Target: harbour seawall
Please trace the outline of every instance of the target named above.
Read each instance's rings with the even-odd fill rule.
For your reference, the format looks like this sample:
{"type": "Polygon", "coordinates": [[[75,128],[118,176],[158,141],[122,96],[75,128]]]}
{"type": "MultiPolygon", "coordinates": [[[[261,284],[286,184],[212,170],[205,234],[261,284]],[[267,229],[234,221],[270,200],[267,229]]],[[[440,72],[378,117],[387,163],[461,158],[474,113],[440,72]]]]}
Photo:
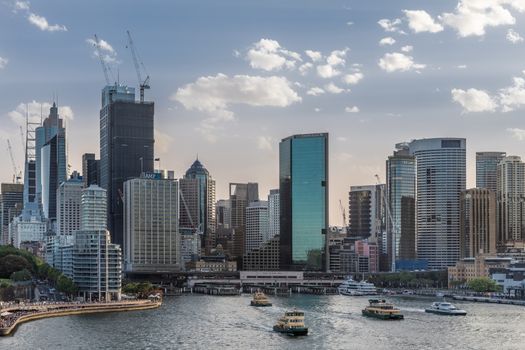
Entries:
{"type": "Polygon", "coordinates": [[[152,309],[160,307],[162,303],[161,301],[137,301],[135,302],[122,302],[102,304],[71,304],[71,307],[67,308],[50,308],[46,310],[41,310],[18,317],[14,322],[7,327],[3,328],[0,328],[0,336],[6,336],[12,334],[16,329],[18,325],[27,322],[44,318],[66,316],[73,315],[90,314],[99,313],[118,312],[144,310],[152,309]]]}

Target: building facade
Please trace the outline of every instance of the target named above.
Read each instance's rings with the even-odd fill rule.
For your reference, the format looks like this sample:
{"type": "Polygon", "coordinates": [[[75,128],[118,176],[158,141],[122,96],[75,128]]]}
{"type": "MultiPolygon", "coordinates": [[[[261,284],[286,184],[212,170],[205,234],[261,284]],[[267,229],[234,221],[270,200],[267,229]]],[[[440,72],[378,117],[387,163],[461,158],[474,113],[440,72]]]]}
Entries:
{"type": "Polygon", "coordinates": [[[497,199],[498,241],[497,243],[500,247],[509,241],[522,241],[525,237],[524,233],[525,227],[525,163],[517,156],[508,156],[501,160],[497,167],[497,199]]]}
{"type": "Polygon", "coordinates": [[[84,187],[88,187],[91,185],[99,185],[99,165],[100,161],[96,159],[94,153],[86,153],[82,155],[82,175],[84,187]]]}
{"type": "Polygon", "coordinates": [[[267,201],[256,201],[248,204],[246,208],[246,225],[245,246],[244,250],[245,254],[252,250],[260,247],[262,243],[263,243],[269,239],[269,226],[268,203],[267,201]]]}
{"type": "Polygon", "coordinates": [[[101,231],[107,229],[107,216],[103,213],[107,213],[107,191],[104,189],[96,185],[92,185],[82,190],[81,201],[81,229],[87,231],[101,231]]]}
{"type": "Polygon", "coordinates": [[[179,232],[179,195],[178,182],[173,180],[137,178],[129,180],[124,183],[124,198],[125,202],[124,215],[124,256],[125,272],[157,273],[175,272],[181,270],[181,253],[180,249],[181,239],[179,232]]]}
{"type": "Polygon", "coordinates": [[[486,188],[494,192],[498,191],[497,190],[497,167],[501,160],[506,157],[506,152],[476,152],[476,188],[486,188]]]}
{"type": "Polygon", "coordinates": [[[262,243],[260,247],[253,249],[245,254],[243,260],[243,270],[250,271],[262,271],[279,270],[279,259],[280,237],[277,235],[262,243]]]}
{"type": "Polygon", "coordinates": [[[268,198],[268,221],[269,219],[268,228],[268,239],[280,234],[280,198],[278,189],[271,189],[268,198]]]}
{"type": "Polygon", "coordinates": [[[81,217],[81,206],[82,192],[84,188],[84,183],[82,178],[76,177],[61,183],[57,191],[57,206],[56,210],[57,216],[57,223],[56,230],[57,235],[71,235],[76,231],[80,229],[81,217]]]}
{"type": "Polygon", "coordinates": [[[416,187],[417,251],[418,259],[427,260],[429,269],[442,269],[455,264],[460,259],[460,193],[466,189],[466,140],[462,138],[431,138],[411,141],[409,145],[410,153],[416,157],[416,187]]]}
{"type": "Polygon", "coordinates": [[[2,183],[0,186],[1,191],[0,198],[0,245],[4,245],[12,243],[9,234],[9,225],[14,218],[19,215],[23,204],[23,192],[24,188],[23,184],[9,183],[2,183]]]}
{"type": "Polygon", "coordinates": [[[107,190],[107,203],[108,211],[107,216],[108,228],[111,233],[113,242],[117,244],[123,244],[123,183],[129,179],[138,177],[144,172],[153,172],[154,168],[154,102],[135,102],[135,89],[117,84],[113,86],[106,86],[102,91],[102,105],[100,113],[100,186],[107,190]]]}
{"type": "Polygon", "coordinates": [[[231,253],[237,260],[239,266],[243,266],[240,263],[245,252],[246,221],[246,209],[250,202],[251,203],[259,200],[258,183],[230,183],[229,188],[230,217],[233,236],[232,249],[231,253]]]}
{"type": "Polygon", "coordinates": [[[460,220],[460,258],[472,258],[481,254],[494,255],[497,253],[496,248],[496,196],[494,192],[486,188],[474,188],[462,192],[461,196],[460,211],[461,215],[460,220]]]}
{"type": "Polygon", "coordinates": [[[327,270],[328,248],[327,241],[328,227],[328,133],[320,134],[312,134],[294,135],[281,140],[279,147],[279,161],[280,227],[280,268],[291,270],[297,269],[327,270]]]}

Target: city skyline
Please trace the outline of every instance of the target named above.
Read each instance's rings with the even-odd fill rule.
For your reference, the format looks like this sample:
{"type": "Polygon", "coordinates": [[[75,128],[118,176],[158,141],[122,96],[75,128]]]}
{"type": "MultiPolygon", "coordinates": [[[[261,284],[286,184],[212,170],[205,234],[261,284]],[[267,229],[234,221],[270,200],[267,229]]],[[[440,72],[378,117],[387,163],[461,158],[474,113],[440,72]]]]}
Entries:
{"type": "MultiPolygon", "coordinates": [[[[220,5],[203,1],[204,7],[184,2],[134,8],[117,3],[80,4],[74,7],[64,1],[46,2],[7,1],[0,12],[0,84],[5,92],[0,99],[0,115],[4,122],[0,134],[3,143],[10,138],[18,167],[22,166],[23,156],[18,127],[23,120],[25,103],[39,120],[41,108],[45,117],[55,95],[68,132],[68,153],[72,170],[81,170],[81,155],[98,151],[98,112],[104,78],[91,43],[85,42],[96,33],[109,45],[105,53],[112,64],[113,74],[120,76],[120,82],[133,87],[137,85],[130,54],[126,48],[126,29],[132,32],[138,49],[152,79],[152,89],[146,91],[146,100],[155,101],[155,156],[161,158],[162,168],[174,169],[179,178],[198,154],[217,181],[217,199],[227,198],[229,182],[258,182],[263,196],[278,185],[278,142],[289,135],[313,132],[330,132],[330,224],[341,224],[338,200],[344,199],[351,185],[374,185],[376,173],[384,180],[384,163],[396,143],[420,138],[459,137],[467,139],[467,188],[475,186],[475,152],[503,151],[510,155],[523,156],[519,93],[522,66],[518,59],[523,43],[519,35],[524,32],[522,11],[508,3],[493,6],[503,8],[509,16],[489,26],[487,20],[470,29],[455,24],[443,14],[455,14],[458,1],[444,1],[438,5],[422,5],[415,1],[364,4],[354,1],[302,2],[300,7],[271,1],[259,6],[228,1],[220,5]],[[262,101],[238,93],[240,82],[257,85],[264,92],[269,83],[276,84],[277,102],[272,95],[262,101]],[[145,13],[146,23],[155,18],[155,28],[137,26],[139,13],[145,13]],[[395,70],[396,57],[412,57],[403,68],[395,70]],[[79,13],[100,18],[96,26],[82,18],[79,13]],[[209,88],[223,89],[223,96],[202,87],[208,81],[209,88]],[[116,21],[110,19],[117,10],[125,14],[116,21]],[[412,10],[425,10],[431,21],[422,14],[412,10]],[[311,25],[312,17],[324,25],[311,25]],[[213,96],[218,104],[205,104],[213,96]],[[35,22],[33,14],[46,21],[35,22]],[[15,31],[17,41],[7,35],[15,31]]],[[[5,182],[12,180],[12,171],[9,165],[0,170],[0,178],[5,182]]]]}

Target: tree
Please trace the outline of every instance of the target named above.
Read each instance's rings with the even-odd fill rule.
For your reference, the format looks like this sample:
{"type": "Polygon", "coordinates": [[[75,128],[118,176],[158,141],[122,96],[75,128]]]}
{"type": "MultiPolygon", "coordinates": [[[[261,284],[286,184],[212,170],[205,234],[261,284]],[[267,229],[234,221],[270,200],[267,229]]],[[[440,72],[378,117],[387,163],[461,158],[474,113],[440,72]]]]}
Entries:
{"type": "Polygon", "coordinates": [[[20,271],[25,269],[29,271],[33,270],[32,264],[25,258],[21,256],[12,254],[8,254],[0,258],[0,278],[8,278],[15,272],[20,271]]]}
{"type": "Polygon", "coordinates": [[[60,275],[58,278],[57,283],[57,289],[61,292],[65,293],[69,295],[75,294],[78,290],[77,286],[74,283],[71,279],[64,275],[60,275]]]}
{"type": "Polygon", "coordinates": [[[468,287],[476,292],[480,293],[489,292],[496,292],[500,290],[500,286],[493,280],[487,277],[478,277],[480,278],[475,278],[469,281],[468,283],[468,287]]]}
{"type": "Polygon", "coordinates": [[[32,275],[31,274],[27,269],[25,269],[15,272],[13,272],[10,277],[11,280],[16,282],[23,281],[28,281],[32,279],[32,275]]]}

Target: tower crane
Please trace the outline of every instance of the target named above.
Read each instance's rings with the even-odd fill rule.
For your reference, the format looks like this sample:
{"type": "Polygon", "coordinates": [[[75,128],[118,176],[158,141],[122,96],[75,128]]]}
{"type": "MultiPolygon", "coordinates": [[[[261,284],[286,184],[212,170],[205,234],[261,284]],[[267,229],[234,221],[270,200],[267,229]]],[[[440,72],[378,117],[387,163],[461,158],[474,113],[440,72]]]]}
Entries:
{"type": "Polygon", "coordinates": [[[25,139],[24,132],[22,126],[19,126],[21,138],[22,144],[22,149],[24,152],[25,154],[25,139]]]}
{"type": "Polygon", "coordinates": [[[109,76],[110,68],[109,68],[104,60],[101,50],[101,46],[100,41],[97,35],[95,34],[94,33],[95,43],[96,44],[94,44],[97,55],[99,58],[104,75],[106,82],[107,85],[111,85],[110,77],[109,76]]]}
{"type": "MultiPolygon", "coordinates": [[[[396,258],[396,244],[398,228],[398,223],[394,219],[391,212],[390,207],[391,207],[386,195],[386,191],[382,191],[383,200],[385,204],[386,212],[387,216],[391,223],[392,231],[392,237],[391,241],[392,247],[392,261],[391,270],[395,272],[396,270],[395,264],[396,258]]],[[[378,174],[376,174],[375,177],[377,181],[377,185],[381,184],[380,178],[378,174]]],[[[387,229],[388,231],[388,224],[387,229]]]]}
{"type": "Polygon", "coordinates": [[[343,225],[346,229],[347,227],[347,225],[346,212],[343,205],[341,200],[339,198],[339,204],[343,220],[343,225]]]}
{"type": "Polygon", "coordinates": [[[140,94],[140,102],[144,102],[144,89],[151,89],[149,84],[150,78],[144,65],[136,49],[132,38],[129,30],[127,30],[128,42],[127,46],[131,51],[134,64],[137,76],[139,82],[140,94]],[[143,81],[141,71],[141,67],[146,75],[146,77],[143,81]]]}
{"type": "Polygon", "coordinates": [[[13,183],[19,183],[20,179],[21,181],[22,174],[23,173],[19,172],[15,162],[12,149],[11,144],[9,140],[7,140],[7,142],[8,152],[9,152],[12,164],[14,173],[13,174],[13,183]]]}

